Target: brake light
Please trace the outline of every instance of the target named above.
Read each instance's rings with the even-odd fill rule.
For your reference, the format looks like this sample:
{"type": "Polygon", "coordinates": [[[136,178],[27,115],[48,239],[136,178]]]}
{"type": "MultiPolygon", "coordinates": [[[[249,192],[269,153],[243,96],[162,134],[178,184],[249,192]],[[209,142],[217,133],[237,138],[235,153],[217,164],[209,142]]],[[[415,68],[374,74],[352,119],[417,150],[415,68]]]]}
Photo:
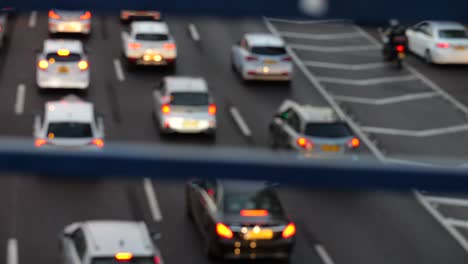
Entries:
{"type": "Polygon", "coordinates": [[[165,43],[163,46],[164,49],[167,50],[174,50],[176,47],[177,46],[173,43],[165,43]]]}
{"type": "Polygon", "coordinates": [[[161,260],[159,256],[154,256],[153,261],[154,259],[154,264],[160,264],[161,262],[161,260]]]}
{"type": "Polygon", "coordinates": [[[208,113],[211,115],[215,115],[217,111],[216,105],[214,104],[210,104],[208,108],[208,113]]]}
{"type": "Polygon", "coordinates": [[[115,254],[115,259],[121,261],[127,261],[132,259],[133,255],[131,253],[127,252],[120,252],[115,254]]]}
{"type": "Polygon", "coordinates": [[[349,139],[348,146],[352,148],[356,148],[360,146],[360,140],[357,138],[352,138],[350,141],[349,139]]]}
{"type": "Polygon", "coordinates": [[[282,233],[282,237],[286,239],[286,238],[290,238],[294,236],[296,233],[296,227],[294,223],[290,222],[284,229],[282,233]]]}
{"type": "Polygon", "coordinates": [[[231,229],[227,226],[222,223],[217,223],[216,226],[216,231],[218,235],[219,236],[224,238],[231,239],[233,237],[233,233],[231,229]]]}
{"type": "Polygon", "coordinates": [[[137,49],[141,48],[141,43],[133,42],[132,42],[128,44],[128,48],[131,49],[137,49]]]}
{"type": "Polygon", "coordinates": [[[396,51],[399,52],[404,52],[405,50],[405,46],[403,45],[397,45],[396,47],[396,51]]]}
{"type": "Polygon", "coordinates": [[[38,63],[38,67],[42,70],[46,70],[48,68],[49,64],[47,61],[48,60],[40,60],[38,63]]]}
{"type": "Polygon", "coordinates": [[[58,15],[55,11],[51,10],[50,10],[48,14],[49,18],[55,19],[59,19],[61,18],[60,15],[58,15]]]}
{"type": "Polygon", "coordinates": [[[268,216],[269,212],[266,210],[241,210],[240,213],[241,216],[254,217],[268,216]]]}
{"type": "Polygon", "coordinates": [[[247,56],[246,55],[245,60],[250,61],[258,61],[258,58],[253,56],[247,56]]]}
{"type": "Polygon", "coordinates": [[[438,43],[435,45],[439,48],[445,48],[443,49],[447,48],[450,48],[450,43],[446,42],[440,42],[442,43],[438,43]]]}
{"type": "Polygon", "coordinates": [[[89,66],[87,61],[81,60],[83,61],[79,61],[78,64],[79,69],[83,71],[88,69],[89,66]]]}
{"type": "Polygon", "coordinates": [[[208,189],[207,190],[207,194],[210,196],[214,196],[215,194],[215,193],[214,189],[210,188],[208,189]]]}
{"type": "Polygon", "coordinates": [[[288,56],[288,57],[283,58],[282,61],[292,61],[292,58],[288,56]]]}
{"type": "Polygon", "coordinates": [[[162,113],[165,114],[169,114],[171,110],[170,107],[170,105],[168,104],[163,104],[161,108],[162,113]]]}
{"type": "Polygon", "coordinates": [[[91,144],[96,146],[100,148],[102,148],[104,145],[104,141],[101,139],[93,139],[91,143],[91,144]]]}
{"type": "Polygon", "coordinates": [[[311,142],[307,139],[303,137],[299,137],[296,141],[297,145],[302,148],[307,149],[311,149],[313,146],[312,142],[311,142]]]}
{"type": "Polygon", "coordinates": [[[36,147],[40,147],[47,144],[47,140],[45,139],[36,139],[35,144],[36,147]]]}
{"type": "Polygon", "coordinates": [[[90,11],[86,11],[83,15],[80,16],[80,20],[86,20],[91,19],[91,13],[90,11]]]}

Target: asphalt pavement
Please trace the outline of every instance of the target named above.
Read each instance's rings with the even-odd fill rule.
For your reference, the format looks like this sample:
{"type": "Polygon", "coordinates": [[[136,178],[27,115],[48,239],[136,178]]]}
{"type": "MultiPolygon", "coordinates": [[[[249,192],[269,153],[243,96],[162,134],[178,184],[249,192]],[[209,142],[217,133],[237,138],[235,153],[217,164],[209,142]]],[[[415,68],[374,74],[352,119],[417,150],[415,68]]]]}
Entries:
{"type": "MultiPolygon", "coordinates": [[[[381,161],[416,164],[434,163],[434,157],[465,159],[468,154],[466,149],[467,117],[460,105],[468,105],[468,93],[462,87],[466,80],[465,67],[428,67],[419,59],[409,56],[405,70],[397,71],[390,65],[382,63],[378,43],[372,36],[374,29],[364,30],[350,23],[303,23],[256,18],[234,20],[215,18],[166,17],[178,46],[179,56],[176,75],[203,76],[207,80],[218,107],[219,129],[215,141],[194,136],[160,137],[151,116],[151,93],[159,79],[171,73],[159,68],[128,70],[121,56],[121,32],[124,28],[116,15],[94,15],[92,36],[82,39],[90,52],[91,88],[83,97],[92,102],[105,117],[106,140],[158,144],[186,144],[210,147],[223,146],[253,148],[266,148],[268,123],[279,104],[286,99],[322,106],[331,104],[344,114],[355,130],[366,139],[362,152],[374,155],[381,161]],[[292,84],[244,83],[230,70],[230,48],[246,32],[270,32],[283,36],[293,54],[296,67],[292,84]],[[193,39],[194,29],[200,38],[193,39]]],[[[279,192],[287,211],[298,226],[298,241],[291,263],[318,263],[322,264],[345,263],[418,263],[435,264],[465,263],[468,257],[463,241],[463,219],[468,219],[463,209],[467,205],[463,197],[417,192],[393,193],[356,191],[351,192],[293,189],[282,187],[279,192]]],[[[57,234],[69,222],[91,219],[129,219],[145,221],[151,228],[161,231],[163,238],[158,242],[166,264],[211,262],[203,255],[199,234],[185,216],[183,186],[182,182],[152,182],[148,180],[82,181],[65,181],[47,177],[6,175],[0,179],[3,190],[0,194],[1,213],[0,242],[0,258],[8,264],[35,263],[60,263],[57,234]]],[[[32,137],[32,114],[40,111],[46,101],[60,98],[70,92],[39,92],[35,84],[35,52],[47,36],[47,13],[40,12],[35,15],[21,14],[10,23],[8,39],[0,54],[0,135],[6,136],[32,137]]]]}

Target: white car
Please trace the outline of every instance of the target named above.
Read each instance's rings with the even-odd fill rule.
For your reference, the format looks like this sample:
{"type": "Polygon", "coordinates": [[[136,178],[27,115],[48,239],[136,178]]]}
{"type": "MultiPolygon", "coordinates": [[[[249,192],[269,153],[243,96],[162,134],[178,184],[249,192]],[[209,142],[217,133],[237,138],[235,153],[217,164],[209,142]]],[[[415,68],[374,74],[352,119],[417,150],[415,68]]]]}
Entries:
{"type": "Polygon", "coordinates": [[[129,33],[123,30],[122,35],[123,53],[127,61],[131,65],[155,65],[170,66],[174,67],[177,59],[177,51],[175,42],[166,23],[165,22],[145,21],[131,22],[129,33]]]}
{"type": "Polygon", "coordinates": [[[406,32],[408,39],[409,50],[415,54],[424,58],[428,64],[468,64],[468,34],[466,28],[461,24],[456,22],[428,21],[423,21],[409,28],[406,32]]]}
{"type": "Polygon", "coordinates": [[[48,26],[50,34],[61,33],[78,33],[87,35],[91,33],[91,18],[92,16],[90,11],[82,10],[77,11],[65,10],[51,9],[48,14],[48,26]]]}
{"type": "Polygon", "coordinates": [[[69,95],[58,101],[52,101],[46,102],[43,116],[37,114],[34,119],[34,128],[35,146],[39,148],[52,148],[71,149],[73,150],[82,149],[96,150],[104,148],[104,127],[102,118],[96,116],[93,104],[82,100],[74,95],[69,95]]]}
{"type": "Polygon", "coordinates": [[[261,33],[249,33],[244,35],[240,42],[232,47],[231,56],[231,63],[234,70],[239,73],[243,80],[266,80],[289,81],[292,79],[293,71],[293,67],[291,57],[286,53],[285,44],[282,39],[271,34],[261,33]]]}
{"type": "Polygon", "coordinates": [[[55,40],[49,39],[44,41],[43,49],[37,57],[36,66],[36,81],[39,88],[44,89],[88,89],[90,82],[90,76],[88,59],[85,53],[82,42],[78,40],[55,40]]]}
{"type": "Polygon", "coordinates": [[[160,134],[179,133],[204,133],[215,137],[216,125],[216,107],[210,95],[206,81],[202,78],[184,77],[165,77],[153,94],[154,106],[153,113],[160,128],[160,134]]]}
{"type": "Polygon", "coordinates": [[[63,263],[74,264],[164,264],[160,251],[154,243],[160,236],[159,234],[150,232],[144,222],[111,220],[93,220],[91,221],[75,222],[65,227],[60,236],[60,248],[62,255],[63,263]]]}

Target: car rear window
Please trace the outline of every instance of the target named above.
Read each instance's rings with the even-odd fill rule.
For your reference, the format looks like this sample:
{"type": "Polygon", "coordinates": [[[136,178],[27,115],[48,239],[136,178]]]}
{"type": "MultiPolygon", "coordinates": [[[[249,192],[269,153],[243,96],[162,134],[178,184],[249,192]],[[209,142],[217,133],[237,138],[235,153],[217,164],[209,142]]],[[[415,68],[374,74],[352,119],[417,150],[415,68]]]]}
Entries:
{"type": "Polygon", "coordinates": [[[80,60],[81,59],[81,55],[77,53],[71,53],[67,56],[61,56],[56,53],[50,53],[46,55],[46,58],[48,61],[53,60],[56,62],[76,62],[80,60]]]}
{"type": "Polygon", "coordinates": [[[347,124],[342,122],[338,122],[340,123],[310,123],[306,124],[305,131],[306,135],[314,137],[333,138],[348,137],[353,135],[351,130],[347,124]]]}
{"type": "Polygon", "coordinates": [[[440,38],[453,39],[464,39],[468,38],[468,35],[466,31],[464,30],[440,30],[439,32],[439,36],[440,38]]]}
{"type": "Polygon", "coordinates": [[[169,39],[169,36],[165,34],[136,34],[135,38],[136,40],[145,41],[165,41],[169,39]]]}
{"type": "Polygon", "coordinates": [[[89,138],[93,136],[92,131],[91,125],[89,123],[75,122],[51,122],[48,127],[47,136],[50,138],[89,138]]]}
{"type": "Polygon", "coordinates": [[[117,260],[114,258],[108,258],[102,257],[100,258],[93,258],[91,262],[93,264],[153,264],[155,263],[153,259],[153,257],[134,257],[130,260],[127,261],[123,260],[117,260]]]}
{"type": "Polygon", "coordinates": [[[173,105],[177,105],[196,106],[204,106],[209,104],[209,97],[207,93],[197,92],[174,92],[176,93],[171,93],[171,100],[170,104],[173,105]]]}
{"type": "Polygon", "coordinates": [[[285,55],[286,53],[286,51],[284,47],[276,47],[260,46],[256,46],[251,48],[251,52],[255,54],[262,55],[285,55]]]}
{"type": "Polygon", "coordinates": [[[272,215],[281,215],[283,212],[281,205],[277,196],[272,189],[265,189],[260,191],[251,193],[244,192],[232,193],[226,193],[224,197],[224,212],[230,214],[239,214],[241,210],[266,210],[272,215]]]}

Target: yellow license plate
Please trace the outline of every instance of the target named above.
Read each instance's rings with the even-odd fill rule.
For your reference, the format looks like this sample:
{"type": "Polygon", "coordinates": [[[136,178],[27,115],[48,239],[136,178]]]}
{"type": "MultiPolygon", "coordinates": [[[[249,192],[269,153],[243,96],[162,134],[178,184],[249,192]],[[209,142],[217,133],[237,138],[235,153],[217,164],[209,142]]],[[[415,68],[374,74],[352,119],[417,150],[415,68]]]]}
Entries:
{"type": "Polygon", "coordinates": [[[336,145],[322,145],[321,147],[322,151],[329,152],[339,152],[340,150],[340,146],[336,145]]]}
{"type": "Polygon", "coordinates": [[[272,65],[278,63],[276,61],[272,60],[264,60],[264,64],[268,65],[272,65]]]}
{"type": "Polygon", "coordinates": [[[186,128],[197,128],[198,126],[198,121],[192,120],[188,120],[183,122],[183,127],[186,128]]]}
{"type": "Polygon", "coordinates": [[[454,48],[457,50],[465,50],[465,47],[463,46],[455,46],[454,48]]]}
{"type": "Polygon", "coordinates": [[[69,68],[64,66],[60,67],[58,69],[59,74],[60,73],[68,73],[69,72],[69,68]]]}
{"type": "Polygon", "coordinates": [[[244,239],[247,240],[269,240],[273,238],[273,231],[270,229],[263,229],[258,232],[257,233],[252,230],[247,232],[244,236],[244,239]]]}
{"type": "Polygon", "coordinates": [[[404,59],[405,57],[405,53],[398,53],[398,57],[401,59],[404,59]]]}

